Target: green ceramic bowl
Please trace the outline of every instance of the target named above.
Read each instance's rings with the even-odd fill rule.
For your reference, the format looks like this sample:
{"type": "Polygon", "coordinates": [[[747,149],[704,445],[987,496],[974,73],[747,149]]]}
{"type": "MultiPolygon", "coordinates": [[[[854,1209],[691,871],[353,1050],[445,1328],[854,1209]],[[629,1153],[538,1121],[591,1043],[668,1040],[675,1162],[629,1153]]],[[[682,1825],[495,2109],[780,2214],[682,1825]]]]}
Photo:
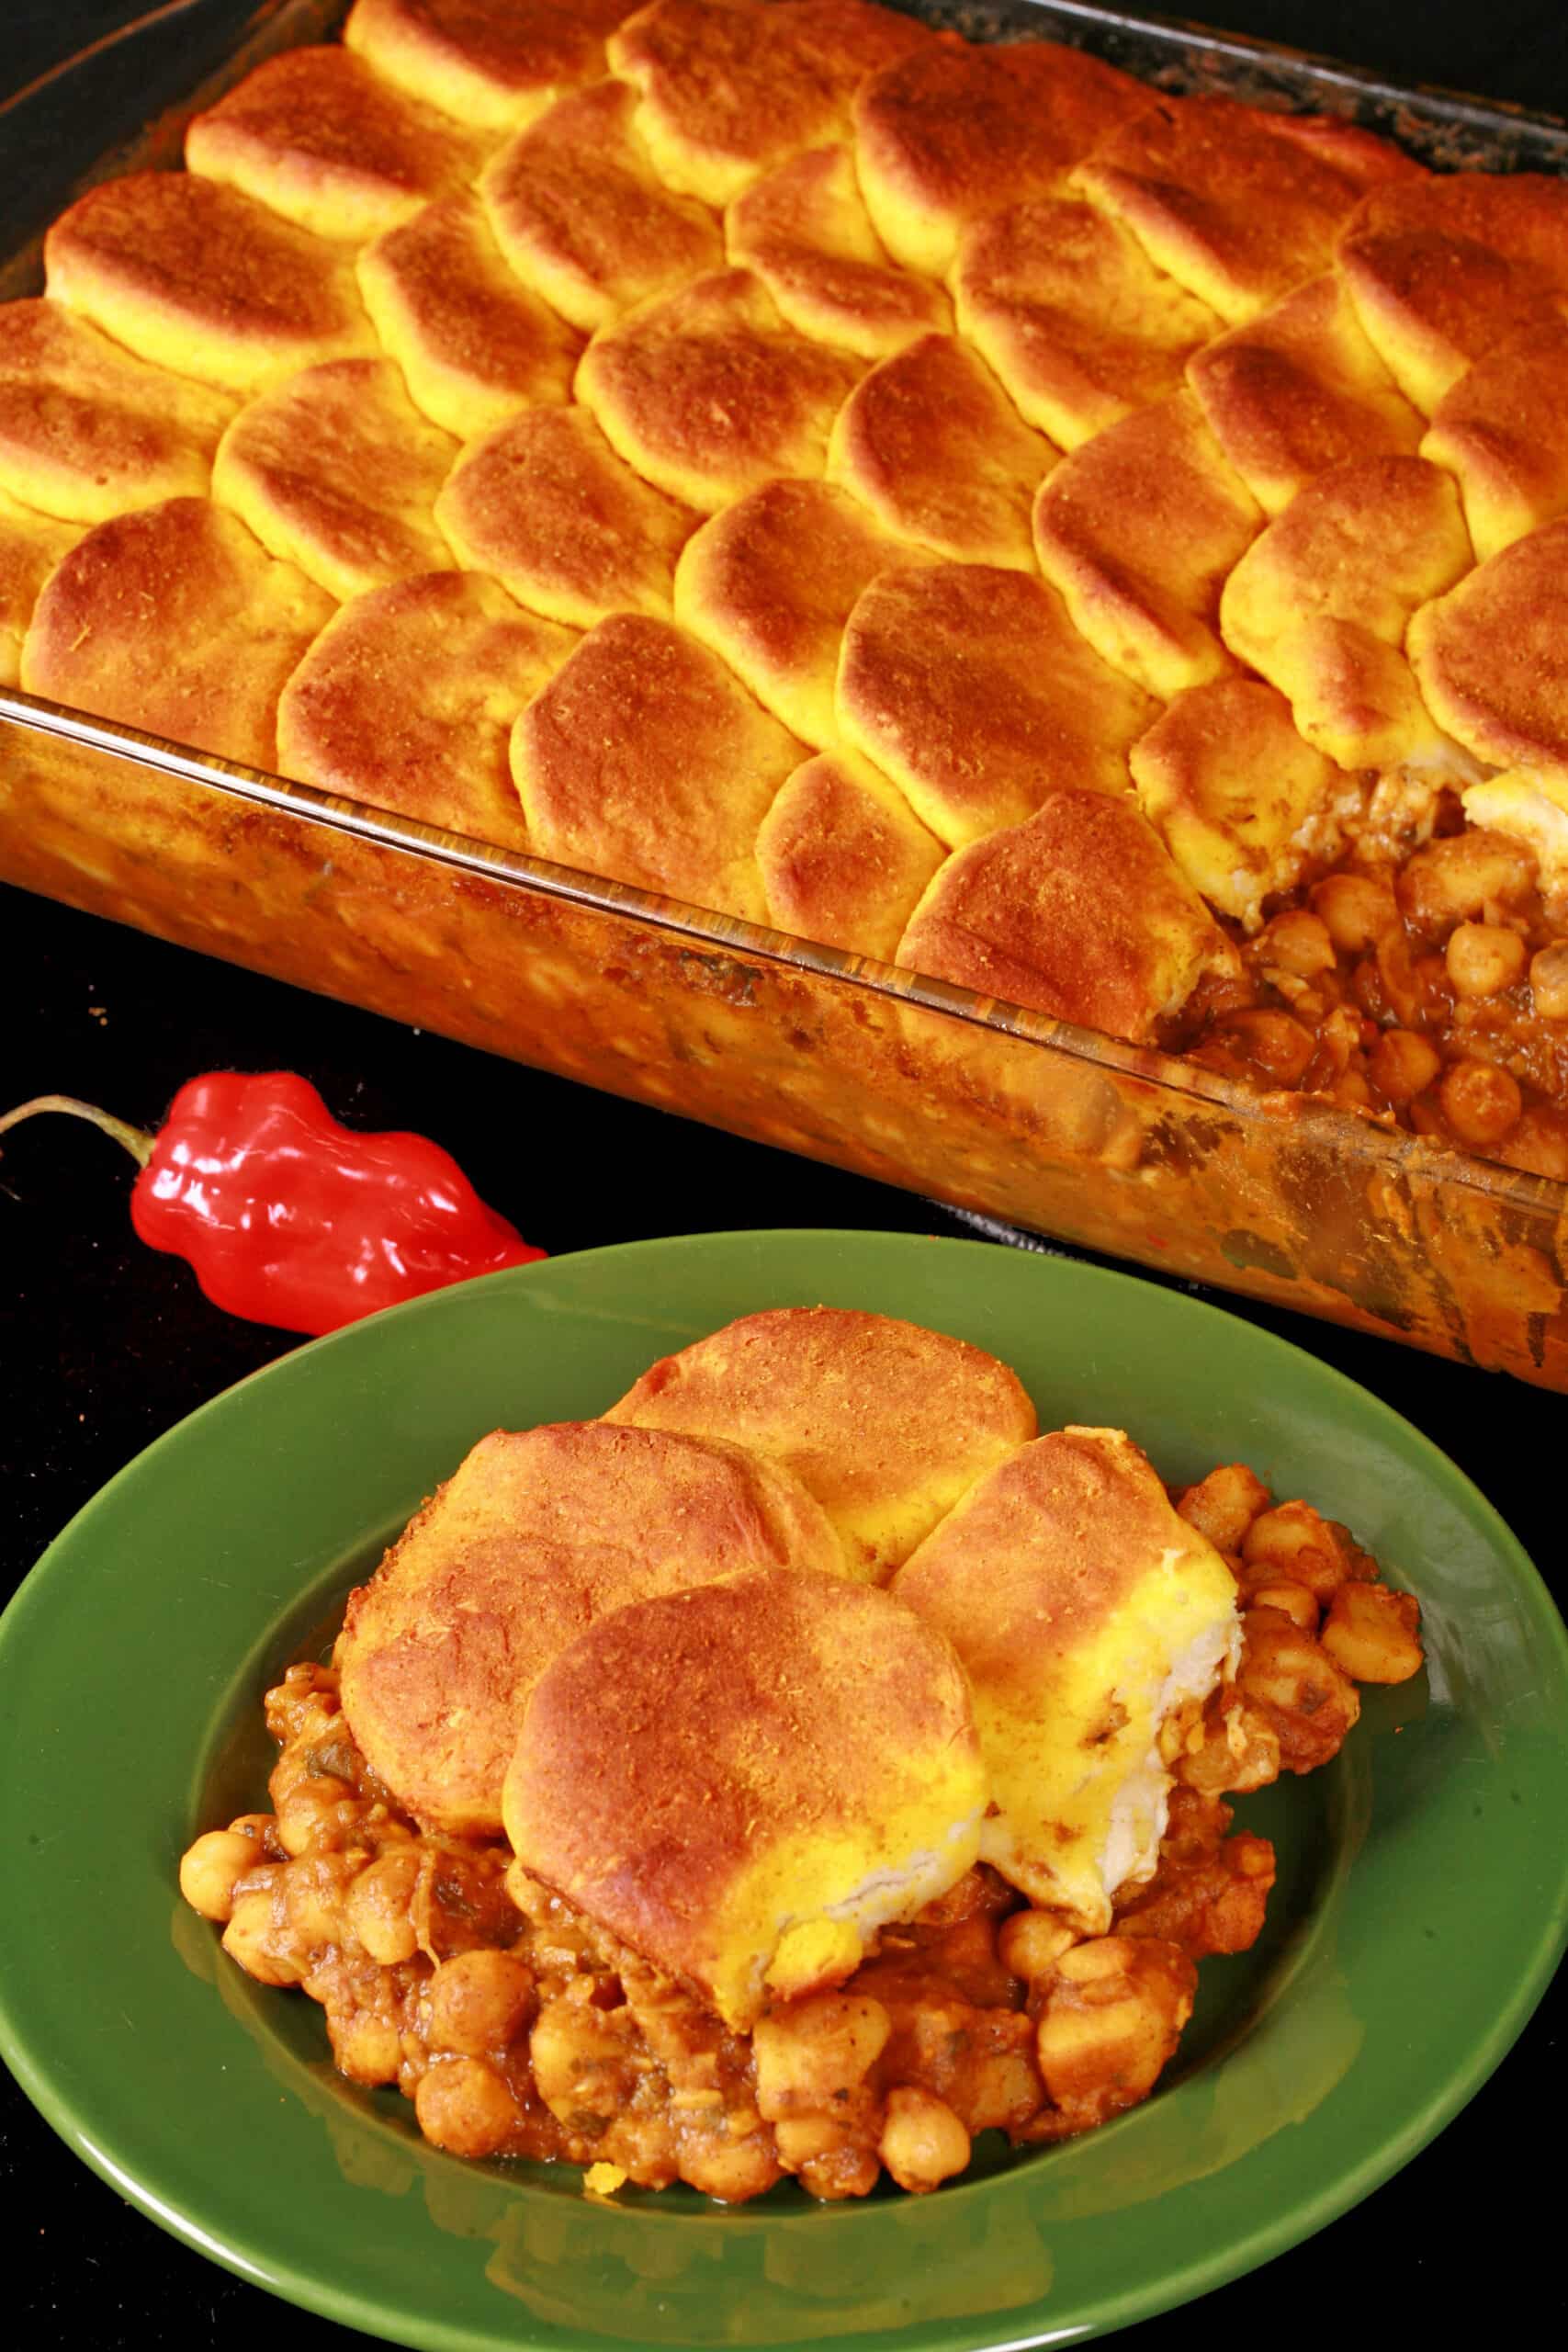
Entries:
{"type": "Polygon", "coordinates": [[[1568,1858],[1538,1837],[1568,1801],[1568,1646],[1557,1614],[1518,1545],[1472,1486],[1398,1416],[1304,1353],[1189,1298],[1065,1261],[919,1237],[782,1232],[660,1241],[550,1261],[431,1296],[301,1349],[201,1409],[132,1464],[62,1534],[0,1623],[0,1904],[29,1927],[0,1956],[0,2047],[36,2104],[85,2159],[153,2219],[232,2270],[322,2313],[428,2352],[604,2346],[801,2346],[874,2333],[884,2352],[954,2352],[1104,2331],[1176,2304],[1252,2267],[1329,2221],[1418,2151],[1480,2085],[1524,2024],[1565,1940],[1568,1858]],[[1252,1954],[1205,1963],[1201,2004],[1178,2061],[1150,2103],[1079,2143],[1016,2157],[987,2134],[970,2175],[931,2198],[816,2208],[789,2183],[750,2207],[723,2211],[683,2189],[589,2202],[573,2170],[465,2164],[424,2147],[396,2095],[359,2093],[333,2074],[318,2010],[242,1976],[175,1894],[176,1860],[189,1837],[258,1799],[268,1758],[256,1703],[266,1680],[315,1633],[424,1495],[491,1427],[597,1414],[654,1358],[750,1308],[824,1302],[901,1315],[977,1341],[1020,1370],[1048,1429],[1069,1420],[1126,1425],[1172,1479],[1235,1457],[1346,1521],[1422,1603],[1430,1668],[1416,1683],[1369,1694],[1361,1725],[1334,1767],[1243,1802],[1242,1817],[1278,1841],[1282,1869],[1265,1938],[1252,1954]]]}

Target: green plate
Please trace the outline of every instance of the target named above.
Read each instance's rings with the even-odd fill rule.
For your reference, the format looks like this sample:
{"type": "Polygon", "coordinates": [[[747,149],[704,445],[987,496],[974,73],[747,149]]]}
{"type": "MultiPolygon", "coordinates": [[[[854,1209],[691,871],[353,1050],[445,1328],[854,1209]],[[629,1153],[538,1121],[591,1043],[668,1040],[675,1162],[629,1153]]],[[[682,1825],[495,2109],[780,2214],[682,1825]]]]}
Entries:
{"type": "Polygon", "coordinates": [[[0,1623],[0,1905],[27,1926],[0,1956],[0,2047],[37,2105],[85,2159],[154,2220],[235,2272],[335,2319],[432,2352],[620,2345],[791,2346],[875,2335],[881,2352],[954,2352],[1104,2331],[1192,2298],[1307,2235],[1375,2187],[1438,2132],[1498,2063],[1546,1984],[1568,1923],[1568,1858],[1538,1830],[1568,1805],[1568,1643],[1524,1554],[1481,1496],[1429,1443],[1374,1398],[1295,1349],[1187,1297],[1067,1261],[910,1236],[787,1232],[694,1237],[570,1256],[435,1295],[303,1348],[199,1410],[130,1465],[59,1538],[0,1623]],[[259,1695],[429,1490],[486,1430],[599,1412],[654,1358],[751,1308],[824,1302],[901,1315],[977,1341],[1019,1369],[1048,1429],[1068,1420],[1126,1425],[1172,1479],[1236,1457],[1347,1522],[1423,1604],[1429,1673],[1398,1690],[1371,1692],[1348,1751],[1327,1770],[1244,1802],[1241,1815],[1280,1844],[1281,1880],[1258,1951],[1205,1964],[1200,2011],[1157,2097],[1079,2143],[1015,2157],[987,2134],[971,2175],[931,2198],[816,2208],[791,2184],[732,2211],[681,2189],[591,2203],[568,2168],[467,2165],[424,2147],[395,2093],[362,2094],[334,2075],[317,2010],[242,1976],[175,1894],[176,1860],[188,1838],[259,1797],[268,1753],[256,1725],[259,1695]]]}

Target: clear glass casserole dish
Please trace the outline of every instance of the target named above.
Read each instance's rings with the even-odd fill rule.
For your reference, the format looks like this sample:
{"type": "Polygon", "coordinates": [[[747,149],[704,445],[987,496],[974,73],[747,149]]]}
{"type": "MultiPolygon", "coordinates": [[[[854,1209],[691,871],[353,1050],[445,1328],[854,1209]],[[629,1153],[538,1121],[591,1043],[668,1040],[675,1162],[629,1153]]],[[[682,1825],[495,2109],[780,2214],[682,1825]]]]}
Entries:
{"type": "MultiPolygon", "coordinates": [[[[1297,1308],[1559,1389],[1568,1389],[1568,1185],[1489,1163],[1299,1096],[1261,1094],[1202,1069],[891,967],[454,835],[0,689],[0,878],[414,1024],[1084,1246],[1297,1308]]],[[[0,277],[0,296],[36,291],[38,235],[81,187],[134,165],[173,162],[188,116],[273,50],[323,37],[347,12],[341,0],[282,0],[273,6],[198,10],[201,40],[166,13],[126,51],[97,50],[4,110],[7,216],[25,242],[0,277]],[[129,144],[99,155],[95,142],[126,130],[127,88],[167,108],[129,144]],[[140,41],[162,43],[140,72],[140,41]]],[[[1396,136],[1433,164],[1563,169],[1568,129],[1463,99],[1415,94],[1239,40],[1047,0],[991,7],[921,7],[975,38],[1024,29],[1074,41],[1156,83],[1339,114],[1396,136]]]]}

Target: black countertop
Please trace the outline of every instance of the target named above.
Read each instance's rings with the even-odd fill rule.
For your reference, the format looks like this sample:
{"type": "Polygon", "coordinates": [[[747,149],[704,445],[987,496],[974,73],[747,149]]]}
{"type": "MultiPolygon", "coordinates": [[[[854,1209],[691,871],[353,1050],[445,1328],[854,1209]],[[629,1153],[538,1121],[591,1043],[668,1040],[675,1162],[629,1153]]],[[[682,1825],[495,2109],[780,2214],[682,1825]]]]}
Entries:
{"type": "MultiPolygon", "coordinates": [[[[296,1068],[350,1124],[432,1133],[452,1150],[485,1196],[552,1252],[663,1234],[777,1224],[962,1232],[958,1220],[913,1197],[686,1125],[214,964],[81,915],[0,892],[0,946],[6,996],[0,1105],[46,1091],[73,1092],[152,1125],[183,1080],[208,1068],[296,1068]]],[[[231,1320],[208,1305],[185,1267],[136,1243],[126,1216],[130,1168],[85,1129],[43,1121],[12,1137],[0,1166],[0,1453],[12,1510],[0,1555],[0,1597],[11,1590],[54,1532],[137,1451],[209,1396],[294,1344],[287,1335],[231,1320]]],[[[1531,2222],[1544,2182],[1535,2150],[1553,2130],[1563,2090],[1560,1985],[1496,2075],[1443,2136],[1373,2198],[1306,2245],[1187,2311],[1145,2323],[1139,2340],[1171,2347],[1310,2328],[1353,2346],[1398,2329],[1451,2342],[1532,2309],[1536,2330],[1568,2317],[1553,2239],[1531,2222]]],[[[288,2345],[342,2352],[367,2338],[273,2301],[160,2233],[69,2154],[7,2078],[0,2079],[0,2188],[14,2245],[5,2298],[18,2346],[163,2345],[209,2352],[285,2329],[288,2345]]],[[[1442,83],[1568,114],[1568,24],[1560,0],[1495,0],[1460,9],[1406,0],[1207,0],[1206,20],[1374,66],[1395,78],[1442,83]]],[[[1564,1401],[1283,1314],[1240,1309],[1365,1383],[1445,1448],[1504,1510],[1551,1579],[1562,1558],[1554,1451],[1568,1431],[1564,1401]]],[[[11,0],[0,59],[0,95],[97,33],[142,12],[124,0],[11,0]]],[[[27,1935],[26,1918],[6,1917],[0,1935],[27,1935]]],[[[105,1920],[104,1965],[113,1966],[113,1921],[105,1920]]]]}

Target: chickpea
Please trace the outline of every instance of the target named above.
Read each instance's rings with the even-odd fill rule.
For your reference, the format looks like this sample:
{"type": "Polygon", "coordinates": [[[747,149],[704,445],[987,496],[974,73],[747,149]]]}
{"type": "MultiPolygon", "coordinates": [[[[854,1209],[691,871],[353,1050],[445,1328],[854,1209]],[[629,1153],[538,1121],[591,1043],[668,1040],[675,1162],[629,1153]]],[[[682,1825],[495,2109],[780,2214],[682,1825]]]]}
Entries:
{"type": "Polygon", "coordinates": [[[534,1973],[523,1960],[508,1952],[479,1949],[450,1959],[439,1964],[428,1984],[429,2022],[426,2037],[433,2048],[477,2057],[509,2045],[528,2025],[537,2006],[534,1973]]]}
{"type": "Polygon", "coordinates": [[[1178,1781],[1205,1796],[1248,1792],[1277,1781],[1281,1766],[1280,1736],[1270,1723],[1258,1711],[1242,1705],[1223,1714],[1208,1716],[1201,1726],[1201,1736],[1178,1761],[1174,1769],[1178,1781]]]}
{"type": "Polygon", "coordinates": [[[366,2011],[342,2018],[328,2015],[328,2029],[337,2069],[353,2080],[370,2086],[397,2082],[402,2059],[401,2033],[396,2019],[366,2011]]]}
{"type": "Polygon", "coordinates": [[[351,1930],[374,1962],[382,1966],[394,1966],[413,1959],[419,1941],[410,1908],[421,1871],[418,1853],[404,1848],[382,1855],[357,1874],[348,1889],[344,1912],[351,1930]]]}
{"type": "Polygon", "coordinates": [[[1539,951],[1530,960],[1529,976],[1534,1012],[1541,1018],[1551,1020],[1568,1020],[1568,941],[1561,941],[1539,951]]]}
{"type": "Polygon", "coordinates": [[[1247,1058],[1262,1077],[1281,1087],[1292,1087],[1300,1080],[1313,1057],[1316,1044],[1310,1031],[1285,1012],[1261,1007],[1230,1015],[1223,1024],[1224,1035],[1234,1048],[1247,1058]]]}
{"type": "Polygon", "coordinates": [[[1460,922],[1482,920],[1491,907],[1521,907],[1534,888],[1538,868],[1534,852],[1509,835],[1482,828],[1470,828],[1461,833],[1433,841],[1406,860],[1397,885],[1399,901],[1408,921],[1427,938],[1443,937],[1460,922]]]}
{"type": "Polygon", "coordinates": [[[1409,1030],[1396,1028],[1381,1034],[1371,1052],[1369,1064],[1371,1080],[1392,1103],[1404,1104],[1433,1084],[1441,1069],[1441,1058],[1436,1047],[1427,1039],[1409,1030]]]}
{"type": "Polygon", "coordinates": [[[1424,1655],[1418,1636],[1419,1605],[1414,1597],[1374,1583],[1348,1583],[1333,1599],[1322,1637],[1323,1646],[1354,1681],[1385,1684],[1404,1681],[1420,1670],[1424,1655]]]}
{"type": "Polygon", "coordinates": [[[434,2144],[457,2155],[477,2158],[496,2154],[513,2135],[522,2118],[505,2082],[488,2066],[471,2057],[455,2057],[432,2065],[420,2080],[415,2094],[416,2115],[423,2133],[434,2144]]]}
{"type": "Polygon", "coordinates": [[[1145,2098],[1172,2052],[1191,2011],[1198,1973],[1192,1962],[1175,1946],[1160,1939],[1113,1935],[1079,1943],[1059,1963],[1036,2030],[1040,2071],[1051,2098],[1081,2130],[1145,2098]]]}
{"type": "Polygon", "coordinates": [[[971,2154],[970,2134],[947,2103],[925,2089],[900,2086],[889,2092],[886,2117],[879,2144],[881,2161],[901,2188],[911,2193],[926,2193],[967,2166],[971,2154]]]}
{"type": "Polygon", "coordinates": [[[1439,1101],[1443,1115],[1460,1141],[1479,1150],[1501,1142],[1517,1125],[1524,1107],[1519,1087],[1508,1072],[1489,1062],[1468,1058],[1451,1066],[1441,1082],[1439,1101]]]}
{"type": "Polygon", "coordinates": [[[1515,985],[1522,977],[1528,958],[1527,944],[1517,933],[1497,924],[1465,922],[1457,926],[1449,938],[1445,956],[1447,975],[1457,995],[1468,999],[1484,999],[1515,985]]]}
{"type": "Polygon", "coordinates": [[[1305,1585],[1291,1581],[1279,1581],[1258,1587],[1248,1595],[1251,1605],[1274,1609],[1311,1633],[1316,1633],[1319,1624],[1320,1608],[1318,1600],[1305,1585]]]}
{"type": "Polygon", "coordinates": [[[1348,1565],[1332,1527],[1308,1503],[1290,1501],[1260,1515],[1249,1530],[1243,1544],[1243,1559],[1247,1568],[1266,1571],[1262,1577],[1249,1576],[1246,1579],[1251,1599],[1257,1600],[1257,1584],[1284,1582],[1305,1588],[1318,1601],[1326,1601],[1348,1574],[1348,1565]]]}
{"type": "Polygon", "coordinates": [[[1337,957],[1334,939],[1320,914],[1296,908],[1277,915],[1263,930],[1254,946],[1258,961],[1279,966],[1291,975],[1308,981],[1335,967],[1337,957]]]}
{"type": "Polygon", "coordinates": [[[774,2012],[760,2020],[753,2033],[759,2108],[768,2120],[829,2109],[838,2094],[859,2086],[883,2052],[892,2030],[887,2010],[869,1996],[832,1993],[814,1996],[774,2012]]]}
{"type": "Polygon", "coordinates": [[[1176,1506],[1179,1514],[1222,1552],[1237,1552],[1253,1520],[1269,1503],[1269,1490],[1246,1464],[1235,1464],[1217,1467],[1179,1497],[1176,1506]]]}
{"type": "Polygon", "coordinates": [[[179,1869],[179,1888],[186,1901],[203,1917],[216,1922],[228,1923],[233,1907],[234,1887],[240,1879],[257,1866],[260,1858],[255,1842],[242,1833],[229,1830],[209,1832],[196,1840],[182,1858],[179,1869]]]}
{"type": "Polygon", "coordinates": [[[1249,1713],[1262,1717],[1276,1733],[1282,1769],[1298,1773],[1314,1770],[1336,1755],[1359,1718],[1361,1704],[1355,1685],[1320,1643],[1289,1618],[1268,1608],[1251,1608],[1244,1617],[1244,1654],[1235,1686],[1249,1713]]]}
{"type": "Polygon", "coordinates": [[[263,1889],[245,1893],[237,1898],[222,1939],[223,1950],[252,1977],[264,1984],[277,1986],[299,1984],[304,1971],[304,1958],[280,1932],[271,1891],[263,1889]]]}
{"type": "Polygon", "coordinates": [[[1003,1964],[1011,1974],[1029,1983],[1047,1977],[1062,1956],[1077,1940],[1073,1929],[1064,1924],[1057,1915],[1039,1909],[1028,1909],[1014,1914],[1003,1923],[998,1939],[998,1950],[1003,1964]]]}
{"type": "Polygon", "coordinates": [[[771,2139],[759,2134],[733,2141],[717,2134],[710,2141],[686,2143],[681,2155],[681,2177],[703,2194],[727,2203],[740,2203],[767,2190],[782,2175],[771,2139]]]}
{"type": "Polygon", "coordinates": [[[1362,956],[1373,948],[1380,937],[1398,927],[1400,912],[1390,885],[1365,875],[1341,873],[1327,876],[1311,891],[1313,908],[1325,926],[1335,947],[1347,955],[1362,956]]]}
{"type": "Polygon", "coordinates": [[[339,1808],[353,1794],[345,1782],[333,1776],[306,1776],[277,1794],[277,1838],[288,1854],[298,1857],[318,1848],[325,1849],[341,1841],[342,1823],[339,1808]]]}

